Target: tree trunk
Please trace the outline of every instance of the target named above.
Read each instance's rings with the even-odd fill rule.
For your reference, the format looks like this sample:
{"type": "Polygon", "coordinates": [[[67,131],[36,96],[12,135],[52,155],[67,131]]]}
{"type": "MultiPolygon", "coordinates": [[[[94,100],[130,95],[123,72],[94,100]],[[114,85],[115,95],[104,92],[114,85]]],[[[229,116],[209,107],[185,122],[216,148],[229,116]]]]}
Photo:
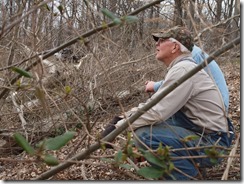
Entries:
{"type": "Polygon", "coordinates": [[[174,19],[175,25],[181,25],[183,24],[182,19],[183,15],[182,14],[182,0],[175,0],[174,15],[174,19]]]}
{"type": "Polygon", "coordinates": [[[216,0],[217,5],[216,10],[216,17],[215,22],[219,22],[221,19],[221,15],[222,11],[221,13],[222,7],[222,0],[216,0]]]}
{"type": "MultiPolygon", "coordinates": [[[[240,17],[237,17],[233,19],[232,24],[232,31],[234,31],[233,34],[231,34],[232,39],[236,38],[240,33],[239,34],[240,29],[239,31],[240,23],[240,17]]],[[[236,0],[235,2],[235,6],[234,15],[236,15],[240,14],[240,0],[236,0]]]]}

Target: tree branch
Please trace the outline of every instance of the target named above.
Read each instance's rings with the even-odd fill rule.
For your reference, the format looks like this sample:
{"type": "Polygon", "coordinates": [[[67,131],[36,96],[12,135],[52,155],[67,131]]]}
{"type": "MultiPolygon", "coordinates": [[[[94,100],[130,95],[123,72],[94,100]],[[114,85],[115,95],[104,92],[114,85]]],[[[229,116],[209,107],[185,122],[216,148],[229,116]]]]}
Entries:
{"type": "Polygon", "coordinates": [[[231,151],[229,155],[229,158],[228,159],[226,168],[222,177],[221,180],[228,180],[229,169],[230,169],[233,159],[233,157],[235,154],[237,150],[239,144],[240,134],[240,132],[237,137],[235,145],[231,151]]]}
{"type": "Polygon", "coordinates": [[[235,19],[236,17],[240,17],[240,14],[233,16],[223,21],[218,22],[218,23],[205,28],[199,32],[195,38],[194,39],[195,42],[198,41],[203,34],[204,33],[209,30],[211,31],[212,28],[217,27],[221,25],[224,25],[225,24],[232,19],[235,19]]]}

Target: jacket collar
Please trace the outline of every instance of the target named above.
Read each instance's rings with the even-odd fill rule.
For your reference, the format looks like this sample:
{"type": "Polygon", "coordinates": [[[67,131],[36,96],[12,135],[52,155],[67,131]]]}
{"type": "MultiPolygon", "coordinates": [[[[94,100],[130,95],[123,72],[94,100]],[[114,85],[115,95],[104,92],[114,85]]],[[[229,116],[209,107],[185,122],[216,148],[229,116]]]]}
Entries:
{"type": "Polygon", "coordinates": [[[190,53],[186,53],[184,54],[183,54],[175,58],[170,64],[167,68],[167,70],[171,69],[174,65],[183,60],[185,59],[183,58],[192,57],[192,54],[190,53]]]}

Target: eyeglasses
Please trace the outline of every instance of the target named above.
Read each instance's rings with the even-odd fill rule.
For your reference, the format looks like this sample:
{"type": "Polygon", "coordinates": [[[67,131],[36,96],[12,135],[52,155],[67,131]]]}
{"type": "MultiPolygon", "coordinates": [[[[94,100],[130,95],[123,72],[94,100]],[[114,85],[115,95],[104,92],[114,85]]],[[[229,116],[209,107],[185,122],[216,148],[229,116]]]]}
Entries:
{"type": "Polygon", "coordinates": [[[156,44],[161,44],[169,39],[170,38],[159,38],[156,42],[156,44]]]}

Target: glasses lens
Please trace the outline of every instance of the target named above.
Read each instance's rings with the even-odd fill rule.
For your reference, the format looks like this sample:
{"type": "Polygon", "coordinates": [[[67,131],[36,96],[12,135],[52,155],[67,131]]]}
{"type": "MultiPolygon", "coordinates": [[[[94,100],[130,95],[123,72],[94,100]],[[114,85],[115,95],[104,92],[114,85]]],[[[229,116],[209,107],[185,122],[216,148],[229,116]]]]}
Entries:
{"type": "Polygon", "coordinates": [[[168,39],[166,38],[160,38],[156,41],[161,44],[162,43],[166,40],[168,39]]]}

